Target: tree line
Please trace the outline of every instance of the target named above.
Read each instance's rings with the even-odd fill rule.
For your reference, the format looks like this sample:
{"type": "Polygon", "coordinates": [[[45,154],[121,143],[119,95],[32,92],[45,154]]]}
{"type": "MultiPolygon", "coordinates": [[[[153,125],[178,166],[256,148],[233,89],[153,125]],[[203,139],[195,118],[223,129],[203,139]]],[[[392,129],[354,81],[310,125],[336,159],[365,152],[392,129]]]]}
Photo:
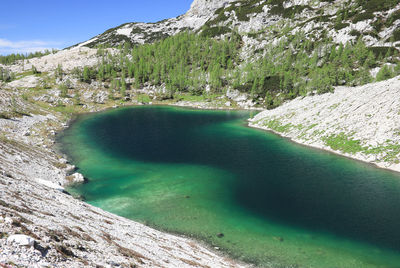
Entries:
{"type": "Polygon", "coordinates": [[[254,58],[243,60],[240,56],[240,51],[242,44],[241,36],[234,32],[219,40],[209,37],[189,32],[184,32],[155,43],[131,47],[127,44],[123,47],[119,46],[119,52],[112,54],[102,47],[98,47],[98,54],[102,57],[97,66],[73,70],[76,76],[88,83],[93,80],[106,81],[110,82],[110,91],[119,91],[123,96],[129,87],[140,88],[146,85],[165,86],[171,98],[175,92],[186,92],[196,95],[204,94],[208,91],[221,93],[228,88],[233,88],[251,94],[255,100],[263,98],[269,107],[278,106],[284,100],[311,93],[325,93],[333,90],[333,86],[342,85],[352,86],[365,84],[374,80],[369,71],[374,67],[383,66],[376,80],[382,80],[392,77],[400,72],[398,61],[398,51],[394,48],[388,48],[384,54],[378,54],[372,49],[366,46],[362,39],[344,44],[336,44],[330,39],[323,39],[319,41],[310,41],[302,31],[282,38],[277,44],[269,45],[258,50],[254,58]],[[387,62],[397,64],[397,68],[387,67],[387,62]]]}
{"type": "Polygon", "coordinates": [[[28,53],[22,54],[24,53],[13,53],[9,55],[1,56],[0,57],[0,64],[9,65],[13,64],[20,60],[32,59],[33,58],[40,57],[54,53],[55,53],[58,51],[54,49],[52,50],[46,50],[42,52],[42,51],[28,53]]]}

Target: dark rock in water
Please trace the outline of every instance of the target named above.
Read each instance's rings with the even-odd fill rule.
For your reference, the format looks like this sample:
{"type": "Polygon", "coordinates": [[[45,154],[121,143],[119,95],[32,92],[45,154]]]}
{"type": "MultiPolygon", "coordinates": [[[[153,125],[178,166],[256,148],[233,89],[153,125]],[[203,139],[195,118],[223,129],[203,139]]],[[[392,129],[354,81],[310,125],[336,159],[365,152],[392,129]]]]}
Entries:
{"type": "Polygon", "coordinates": [[[62,190],[61,192],[67,195],[72,195],[70,193],[65,190],[62,190]]]}
{"type": "Polygon", "coordinates": [[[186,195],[185,198],[188,199],[191,197],[188,195],[186,195]]]}
{"type": "Polygon", "coordinates": [[[224,236],[224,234],[222,233],[218,233],[217,236],[219,238],[223,238],[224,236]]]}
{"type": "Polygon", "coordinates": [[[279,237],[279,241],[282,242],[284,241],[284,238],[283,237],[279,237]]]}

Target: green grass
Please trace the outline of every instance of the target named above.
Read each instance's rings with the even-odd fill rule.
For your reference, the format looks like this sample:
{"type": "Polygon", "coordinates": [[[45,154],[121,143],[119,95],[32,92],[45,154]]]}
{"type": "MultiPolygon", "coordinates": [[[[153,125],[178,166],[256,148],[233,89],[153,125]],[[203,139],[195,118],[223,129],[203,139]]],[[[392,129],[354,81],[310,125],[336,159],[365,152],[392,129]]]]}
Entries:
{"type": "Polygon", "coordinates": [[[16,79],[21,79],[27,76],[33,75],[35,74],[31,71],[33,70],[28,70],[30,71],[27,71],[16,74],[16,79]]]}
{"type": "Polygon", "coordinates": [[[366,154],[374,154],[372,155],[384,154],[383,159],[381,159],[385,162],[394,163],[399,163],[400,145],[392,142],[393,141],[388,141],[386,145],[382,145],[372,148],[370,148],[366,150],[365,151],[366,154]]]}
{"type": "Polygon", "coordinates": [[[264,121],[263,125],[267,127],[272,130],[282,133],[286,133],[287,132],[292,128],[294,127],[291,123],[284,125],[278,120],[276,119],[272,119],[274,120],[264,121]]]}
{"type": "Polygon", "coordinates": [[[357,140],[353,139],[349,136],[342,132],[343,133],[335,134],[331,135],[323,138],[324,143],[334,150],[340,151],[344,153],[348,153],[355,154],[355,153],[365,151],[365,147],[361,146],[361,144],[360,140],[357,140]]]}
{"type": "Polygon", "coordinates": [[[151,102],[150,97],[146,94],[140,94],[137,96],[137,100],[142,103],[147,103],[151,102]]]}
{"type": "Polygon", "coordinates": [[[197,102],[214,100],[219,97],[223,95],[219,94],[211,94],[193,95],[185,93],[180,93],[182,94],[176,94],[174,95],[174,99],[177,101],[188,101],[197,102]]]}
{"type": "Polygon", "coordinates": [[[372,147],[362,146],[360,140],[356,140],[350,137],[352,136],[346,134],[342,132],[342,133],[330,135],[323,138],[324,143],[335,150],[340,151],[344,153],[348,153],[353,154],[361,152],[367,155],[382,155],[380,160],[384,162],[391,163],[399,163],[400,145],[389,140],[385,144],[372,147]]]}
{"type": "Polygon", "coordinates": [[[0,112],[0,119],[7,119],[16,118],[20,118],[24,116],[30,116],[30,114],[26,112],[22,111],[11,111],[9,112],[0,112]]]}

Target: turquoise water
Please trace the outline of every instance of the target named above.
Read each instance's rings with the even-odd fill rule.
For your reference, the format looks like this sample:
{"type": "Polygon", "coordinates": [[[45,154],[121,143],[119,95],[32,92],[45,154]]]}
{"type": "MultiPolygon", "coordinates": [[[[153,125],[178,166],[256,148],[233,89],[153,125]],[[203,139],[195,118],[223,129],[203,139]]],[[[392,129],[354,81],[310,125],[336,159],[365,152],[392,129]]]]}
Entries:
{"type": "Polygon", "coordinates": [[[250,116],[250,112],[230,111],[203,111],[171,107],[152,107],[125,108],[80,117],[60,138],[62,148],[88,179],[89,183],[70,188],[71,192],[84,196],[87,202],[117,214],[147,224],[156,228],[197,238],[219,247],[233,257],[267,267],[400,267],[400,175],[376,168],[369,165],[292,143],[271,133],[245,127],[245,120],[250,116]]]}

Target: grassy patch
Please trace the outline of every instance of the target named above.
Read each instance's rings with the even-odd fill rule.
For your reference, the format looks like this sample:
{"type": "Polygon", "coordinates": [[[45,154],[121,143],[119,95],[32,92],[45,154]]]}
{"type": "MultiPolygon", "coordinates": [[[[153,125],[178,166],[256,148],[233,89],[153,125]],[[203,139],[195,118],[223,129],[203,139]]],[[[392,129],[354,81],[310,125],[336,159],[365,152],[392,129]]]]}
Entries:
{"type": "Polygon", "coordinates": [[[334,150],[340,151],[344,153],[349,153],[353,154],[359,152],[365,151],[365,149],[361,144],[360,140],[355,140],[353,139],[349,136],[342,132],[343,133],[335,134],[331,135],[323,138],[324,143],[334,150]]]}
{"type": "Polygon", "coordinates": [[[0,119],[7,119],[16,118],[20,118],[24,116],[30,116],[30,114],[26,112],[22,111],[11,111],[9,112],[0,112],[0,119]]]}
{"type": "Polygon", "coordinates": [[[377,146],[378,147],[370,148],[366,149],[365,152],[367,154],[374,154],[372,155],[384,154],[383,159],[381,159],[385,162],[394,163],[399,163],[400,145],[392,142],[389,142],[389,144],[377,146]]]}
{"type": "Polygon", "coordinates": [[[137,101],[143,103],[147,103],[151,102],[150,97],[146,94],[141,94],[137,95],[137,101]]]}
{"type": "Polygon", "coordinates": [[[289,131],[293,126],[293,125],[289,123],[290,124],[283,125],[279,120],[275,119],[268,121],[264,121],[263,125],[273,130],[281,133],[285,133],[289,131]]]}

